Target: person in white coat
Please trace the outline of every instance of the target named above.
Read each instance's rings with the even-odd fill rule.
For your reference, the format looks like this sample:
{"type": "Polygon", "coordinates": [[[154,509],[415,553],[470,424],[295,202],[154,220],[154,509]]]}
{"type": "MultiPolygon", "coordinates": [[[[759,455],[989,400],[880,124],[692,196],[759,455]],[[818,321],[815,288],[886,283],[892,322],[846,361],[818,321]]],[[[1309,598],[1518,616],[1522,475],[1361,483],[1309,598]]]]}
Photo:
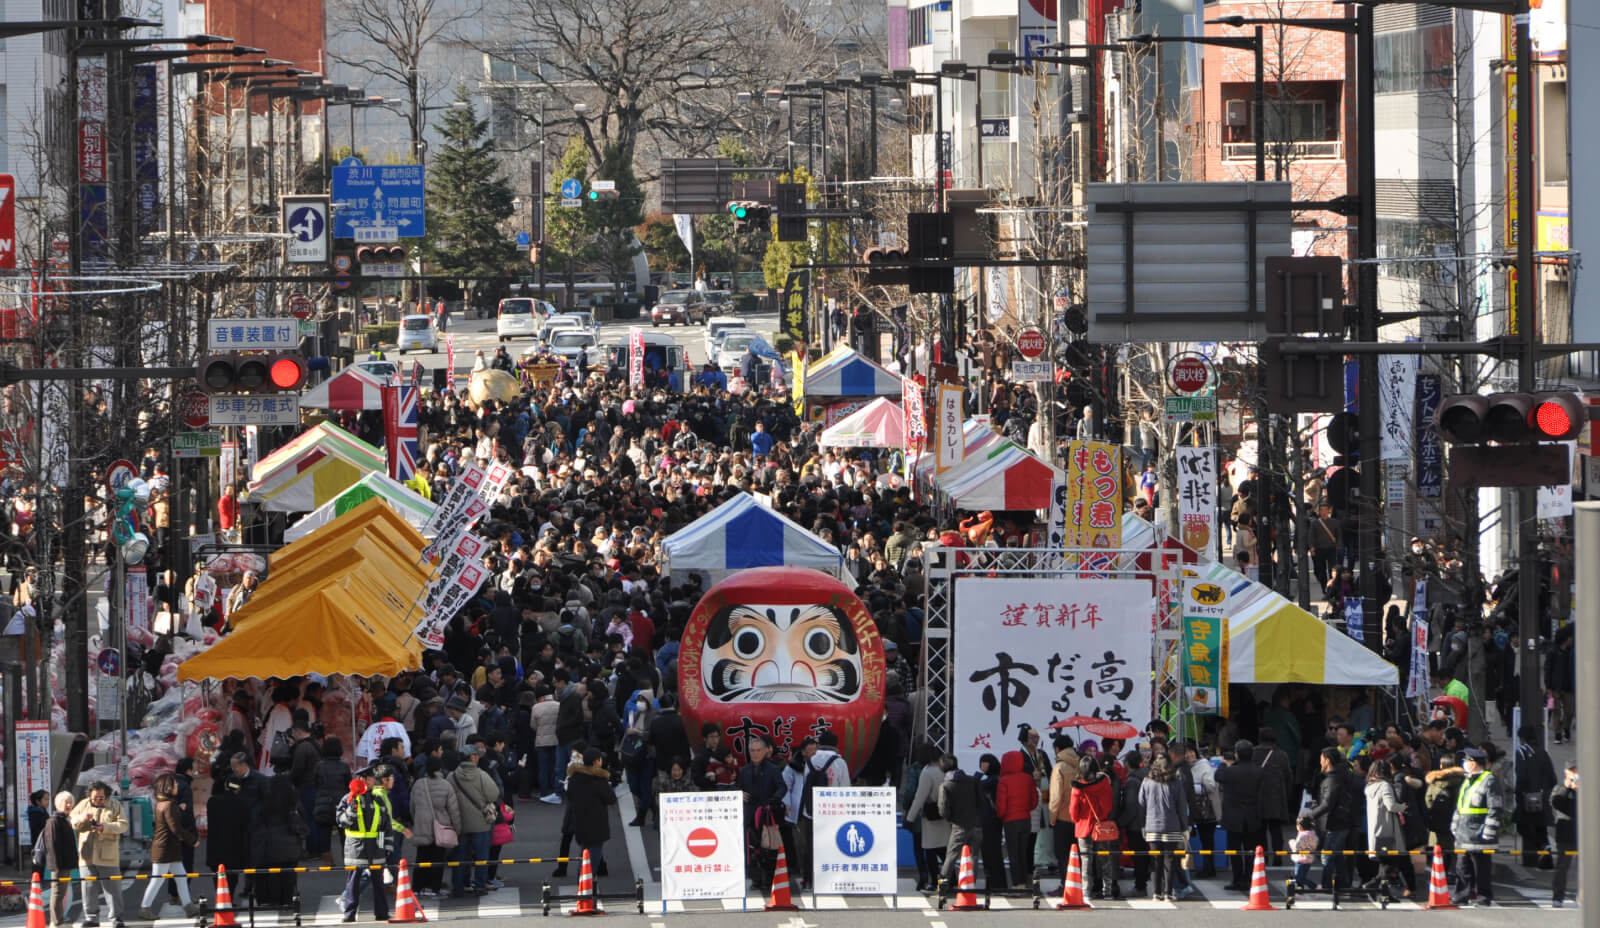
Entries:
{"type": "Polygon", "coordinates": [[[926,742],[919,746],[913,759],[921,768],[915,791],[904,815],[905,826],[914,832],[920,827],[920,852],[923,866],[919,866],[919,891],[930,891],[936,888],[943,864],[944,852],[949,840],[950,826],[938,813],[938,795],[945,778],[937,763],[940,753],[936,746],[926,742]]]}

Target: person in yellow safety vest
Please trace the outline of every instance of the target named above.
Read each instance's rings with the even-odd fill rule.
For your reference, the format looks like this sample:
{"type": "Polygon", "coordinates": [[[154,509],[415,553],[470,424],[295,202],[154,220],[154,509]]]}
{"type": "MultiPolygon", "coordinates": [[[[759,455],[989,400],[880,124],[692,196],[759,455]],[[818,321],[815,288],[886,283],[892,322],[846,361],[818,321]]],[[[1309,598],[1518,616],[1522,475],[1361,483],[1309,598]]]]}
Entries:
{"type": "Polygon", "coordinates": [[[1462,852],[1458,865],[1458,882],[1453,900],[1457,905],[1466,904],[1475,894],[1477,906],[1492,905],[1492,852],[1498,844],[1499,820],[1503,805],[1499,787],[1492,773],[1487,771],[1487,752],[1475,747],[1464,750],[1463,766],[1467,774],[1460,787],[1451,824],[1451,830],[1458,850],[1462,852]]]}
{"type": "Polygon", "coordinates": [[[391,795],[398,774],[391,764],[377,764],[372,767],[372,774],[376,781],[370,792],[381,802],[391,824],[385,844],[386,854],[385,859],[386,867],[383,873],[384,884],[391,884],[396,880],[392,869],[399,861],[404,837],[409,837],[411,833],[400,819],[395,815],[391,795]]]}
{"type": "Polygon", "coordinates": [[[398,830],[409,838],[410,832],[396,825],[383,798],[374,794],[373,789],[381,782],[370,767],[351,782],[349,792],[341,802],[336,814],[336,822],[345,834],[344,854],[346,863],[354,868],[348,872],[344,894],[340,897],[343,908],[343,922],[352,924],[356,919],[363,880],[371,881],[374,897],[374,913],[378,922],[388,921],[388,905],[381,879],[374,867],[381,867],[387,858],[386,843],[389,835],[398,830]]]}

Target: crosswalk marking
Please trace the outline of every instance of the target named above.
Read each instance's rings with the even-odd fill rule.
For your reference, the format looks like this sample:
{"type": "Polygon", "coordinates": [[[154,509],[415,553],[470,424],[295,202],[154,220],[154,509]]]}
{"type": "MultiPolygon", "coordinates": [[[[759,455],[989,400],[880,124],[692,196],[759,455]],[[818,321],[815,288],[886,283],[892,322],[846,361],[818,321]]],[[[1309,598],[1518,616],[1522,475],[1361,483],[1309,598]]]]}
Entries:
{"type": "Polygon", "coordinates": [[[478,918],[505,918],[518,917],[522,914],[521,893],[520,888],[508,885],[487,896],[481,897],[478,907],[478,918]]]}

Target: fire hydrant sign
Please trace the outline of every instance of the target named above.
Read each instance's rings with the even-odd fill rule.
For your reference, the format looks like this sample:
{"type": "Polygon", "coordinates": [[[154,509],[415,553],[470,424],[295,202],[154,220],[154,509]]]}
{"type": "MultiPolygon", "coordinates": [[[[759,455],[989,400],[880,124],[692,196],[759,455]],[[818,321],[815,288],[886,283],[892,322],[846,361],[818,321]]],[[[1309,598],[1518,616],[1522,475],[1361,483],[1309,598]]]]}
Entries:
{"type": "Polygon", "coordinates": [[[690,900],[743,898],[745,893],[745,847],[743,794],[735,791],[689,793],[664,793],[659,796],[661,881],[663,900],[690,900]]]}
{"type": "Polygon", "coordinates": [[[846,895],[864,894],[894,895],[897,891],[895,792],[889,787],[856,788],[830,788],[816,787],[813,796],[813,862],[816,893],[846,895]]]}

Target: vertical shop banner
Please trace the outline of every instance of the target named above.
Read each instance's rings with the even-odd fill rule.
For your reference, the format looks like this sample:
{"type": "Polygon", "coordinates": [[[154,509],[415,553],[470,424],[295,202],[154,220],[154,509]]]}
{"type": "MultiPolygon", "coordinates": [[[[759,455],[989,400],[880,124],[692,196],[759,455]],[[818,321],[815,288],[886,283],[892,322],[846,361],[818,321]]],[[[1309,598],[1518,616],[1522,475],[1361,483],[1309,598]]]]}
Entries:
{"type": "Polygon", "coordinates": [[[1181,608],[1183,637],[1182,670],[1185,701],[1193,713],[1208,715],[1226,715],[1228,711],[1228,614],[1230,595],[1223,586],[1206,580],[1192,579],[1184,582],[1181,608]]]}
{"type": "Polygon", "coordinates": [[[663,793],[658,796],[662,900],[743,899],[745,895],[745,866],[746,852],[742,793],[729,791],[663,793]]]}
{"type": "Polygon", "coordinates": [[[1412,651],[1409,672],[1406,687],[1406,697],[1411,700],[1426,695],[1428,691],[1428,625],[1426,611],[1413,612],[1410,624],[1412,639],[1412,651]]]}
{"type": "Polygon", "coordinates": [[[1122,504],[1121,448],[1110,443],[1089,441],[1073,441],[1068,445],[1067,494],[1067,547],[1114,549],[1121,546],[1122,504]]]}
{"type": "Polygon", "coordinates": [[[445,335],[446,365],[446,391],[453,394],[456,389],[455,358],[455,349],[453,333],[445,335]]]}
{"type": "Polygon", "coordinates": [[[1051,492],[1051,505],[1048,518],[1046,548],[1062,548],[1067,546],[1069,529],[1067,524],[1069,506],[1070,486],[1064,475],[1056,477],[1053,481],[1051,492]]]}
{"type": "Polygon", "coordinates": [[[1352,597],[1344,600],[1344,618],[1346,634],[1355,641],[1365,643],[1364,632],[1364,609],[1362,601],[1359,597],[1352,597]]]}
{"type": "Polygon", "coordinates": [[[161,198],[158,69],[154,64],[134,65],[133,110],[133,163],[135,175],[137,228],[141,236],[162,230],[163,211],[161,198]]]}
{"type": "Polygon", "coordinates": [[[238,463],[237,442],[224,440],[222,443],[218,460],[221,479],[225,483],[234,481],[238,478],[237,469],[238,463]]]}
{"type": "Polygon", "coordinates": [[[1204,556],[1214,556],[1217,513],[1217,492],[1216,453],[1214,447],[1177,447],[1177,461],[1178,483],[1177,489],[1180,538],[1185,545],[1204,556]]]}
{"type": "Polygon", "coordinates": [[[905,424],[904,433],[908,453],[914,448],[922,446],[926,441],[927,429],[923,397],[923,386],[913,377],[905,377],[902,381],[902,398],[903,420],[905,424]]]}
{"type": "Polygon", "coordinates": [[[812,833],[814,892],[827,895],[897,895],[898,889],[895,789],[888,787],[814,788],[812,833]]]}
{"type": "Polygon", "coordinates": [[[952,747],[966,769],[974,768],[981,753],[1001,751],[1015,742],[1017,725],[1024,722],[1041,729],[1053,721],[1079,714],[1142,725],[1151,716],[1152,663],[1149,628],[1154,605],[1149,580],[1098,579],[1094,580],[962,577],[955,580],[954,688],[962,694],[953,710],[952,747]]]}
{"type": "Polygon", "coordinates": [[[1424,499],[1438,499],[1442,497],[1443,479],[1443,440],[1434,425],[1434,419],[1442,398],[1442,380],[1438,374],[1424,373],[1416,377],[1416,410],[1414,419],[1416,443],[1415,468],[1418,496],[1424,499]]]}
{"type": "Polygon", "coordinates": [[[935,473],[940,474],[961,463],[964,457],[965,446],[963,420],[963,395],[961,387],[941,384],[936,387],[937,415],[935,445],[935,473]]]}
{"type": "Polygon", "coordinates": [[[788,336],[796,346],[809,345],[808,332],[808,302],[810,275],[810,270],[789,271],[783,290],[783,311],[780,321],[780,333],[788,336]]]}
{"type": "Polygon", "coordinates": [[[149,629],[151,616],[147,569],[142,564],[126,568],[124,584],[126,619],[129,627],[149,629]]]}
{"type": "Polygon", "coordinates": [[[797,351],[789,352],[790,367],[793,373],[792,401],[795,414],[801,417],[804,413],[804,390],[806,369],[808,361],[807,356],[797,351]]]}
{"type": "Polygon", "coordinates": [[[637,326],[629,327],[629,361],[628,374],[630,387],[636,388],[644,386],[644,355],[645,349],[642,328],[637,326]]]}
{"type": "Polygon", "coordinates": [[[108,158],[106,122],[107,116],[107,72],[105,56],[83,56],[78,59],[78,160],[80,251],[85,258],[104,258],[107,254],[110,239],[111,215],[107,192],[108,158]]]}
{"type": "Polygon", "coordinates": [[[18,720],[15,724],[17,782],[10,796],[20,844],[31,845],[35,838],[29,831],[27,811],[28,797],[38,790],[54,796],[54,786],[51,778],[50,721],[18,720]]]}
{"type": "Polygon", "coordinates": [[[1412,460],[1412,444],[1415,427],[1413,419],[1416,401],[1416,381],[1419,358],[1415,355],[1387,355],[1379,358],[1379,391],[1381,423],[1380,434],[1380,459],[1384,461],[1397,461],[1408,462],[1412,460]]]}

